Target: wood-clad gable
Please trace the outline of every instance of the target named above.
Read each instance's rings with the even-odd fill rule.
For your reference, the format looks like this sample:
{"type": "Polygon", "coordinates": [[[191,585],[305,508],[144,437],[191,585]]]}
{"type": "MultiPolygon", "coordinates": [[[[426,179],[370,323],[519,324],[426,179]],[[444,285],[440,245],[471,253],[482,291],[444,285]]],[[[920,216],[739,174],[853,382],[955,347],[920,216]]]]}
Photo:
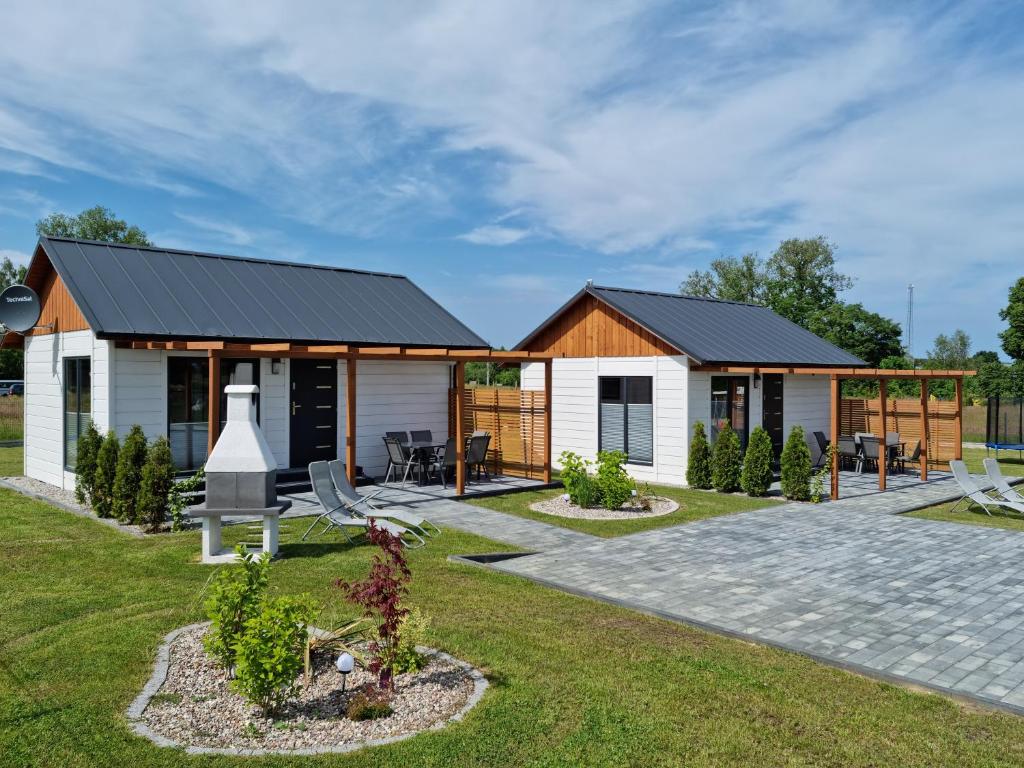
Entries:
{"type": "Polygon", "coordinates": [[[63,281],[52,267],[48,267],[42,279],[41,285],[36,290],[40,297],[41,311],[38,327],[29,331],[26,335],[34,336],[62,332],[88,330],[90,326],[67,289],[63,281]]]}
{"type": "Polygon", "coordinates": [[[682,352],[656,336],[612,307],[590,294],[585,294],[566,308],[541,331],[524,345],[522,349],[554,357],[630,357],[678,355],[682,352]]]}

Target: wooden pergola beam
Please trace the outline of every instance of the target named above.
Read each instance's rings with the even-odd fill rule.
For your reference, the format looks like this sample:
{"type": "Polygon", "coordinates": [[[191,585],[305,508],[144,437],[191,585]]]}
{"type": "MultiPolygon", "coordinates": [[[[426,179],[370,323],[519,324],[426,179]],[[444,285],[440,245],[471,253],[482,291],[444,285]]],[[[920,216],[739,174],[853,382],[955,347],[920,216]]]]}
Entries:
{"type": "Polygon", "coordinates": [[[887,380],[881,379],[879,383],[880,413],[881,428],[878,446],[878,459],[879,491],[886,491],[886,485],[888,465],[888,453],[886,417],[887,380]]]}
{"type": "Polygon", "coordinates": [[[833,501],[839,499],[839,485],[840,473],[838,447],[840,432],[840,414],[841,400],[840,381],[838,375],[832,375],[830,381],[830,418],[831,448],[832,452],[830,497],[833,501]]]}
{"type": "Polygon", "coordinates": [[[346,362],[346,417],[345,440],[345,459],[347,476],[350,484],[355,485],[357,471],[356,456],[357,444],[356,446],[357,361],[353,359],[346,362]]]}
{"type": "Polygon", "coordinates": [[[211,454],[219,436],[220,420],[220,395],[221,391],[220,380],[220,352],[212,349],[207,352],[208,364],[208,399],[207,403],[208,413],[208,448],[207,457],[211,454]]]}
{"type": "Polygon", "coordinates": [[[455,411],[456,480],[456,493],[459,497],[464,494],[466,477],[464,431],[465,433],[465,361],[460,361],[455,364],[456,388],[455,411]]]}

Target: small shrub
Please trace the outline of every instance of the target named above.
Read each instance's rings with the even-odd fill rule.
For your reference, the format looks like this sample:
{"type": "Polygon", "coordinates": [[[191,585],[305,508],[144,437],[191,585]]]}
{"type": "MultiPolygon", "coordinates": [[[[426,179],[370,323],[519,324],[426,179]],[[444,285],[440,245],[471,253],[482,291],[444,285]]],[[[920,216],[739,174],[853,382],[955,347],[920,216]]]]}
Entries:
{"type": "Polygon", "coordinates": [[[570,494],[570,500],[582,508],[586,508],[595,507],[599,505],[601,497],[600,490],[595,479],[589,475],[585,475],[576,483],[575,500],[570,494]]]}
{"type": "Polygon", "coordinates": [[[781,489],[784,496],[788,499],[802,501],[807,501],[810,497],[811,463],[810,452],[801,426],[797,425],[792,429],[784,447],[781,458],[781,489]]]}
{"type": "Polygon", "coordinates": [[[116,433],[110,429],[102,442],[97,455],[96,473],[94,478],[92,506],[98,517],[108,518],[113,516],[113,492],[120,446],[116,433]]]}
{"type": "Polygon", "coordinates": [[[637,487],[637,492],[635,502],[640,509],[647,511],[651,511],[655,498],[655,494],[648,482],[637,487]]]}
{"type": "Polygon", "coordinates": [[[390,716],[393,712],[387,693],[378,689],[367,687],[362,690],[353,697],[346,710],[346,715],[350,720],[357,721],[373,720],[390,716]]]}
{"type": "Polygon", "coordinates": [[[268,584],[270,561],[268,552],[256,557],[240,545],[236,550],[241,562],[219,570],[214,576],[208,588],[208,598],[205,604],[207,615],[212,623],[211,629],[204,639],[204,646],[208,654],[216,658],[230,674],[236,662],[236,648],[247,622],[257,614],[268,584]]]}
{"type": "Polygon", "coordinates": [[[176,532],[182,530],[184,526],[184,510],[192,500],[191,496],[205,480],[205,468],[201,468],[190,477],[172,484],[167,495],[167,503],[172,523],[171,530],[176,532]]]}
{"type": "Polygon", "coordinates": [[[744,458],[741,479],[741,487],[748,495],[757,497],[766,495],[771,485],[773,477],[772,467],[773,459],[773,451],[771,439],[767,431],[759,426],[752,431],[744,458]]]}
{"type": "Polygon", "coordinates": [[[739,490],[741,478],[743,457],[739,437],[727,421],[716,438],[712,454],[712,486],[720,492],[730,493],[739,490]]]}
{"type": "Polygon", "coordinates": [[[137,503],[141,481],[142,470],[146,463],[147,447],[145,436],[140,425],[133,425],[120,448],[113,487],[113,514],[120,522],[129,524],[138,522],[137,503]]]}
{"type": "Polygon", "coordinates": [[[708,489],[712,488],[711,453],[703,422],[697,421],[694,426],[689,452],[686,480],[689,485],[694,488],[701,489],[708,489]]]}
{"type": "Polygon", "coordinates": [[[635,483],[625,470],[624,465],[627,459],[626,454],[620,451],[603,451],[598,453],[598,467],[595,480],[600,496],[600,503],[606,508],[611,510],[618,509],[630,498],[635,487],[635,483]]]}
{"type": "Polygon", "coordinates": [[[77,442],[75,472],[76,477],[75,496],[78,503],[83,505],[92,504],[93,490],[95,481],[98,453],[101,445],[102,439],[91,419],[85,430],[80,436],[77,442]]]}
{"type": "Polygon", "coordinates": [[[336,584],[351,602],[362,607],[364,616],[375,624],[375,636],[367,646],[370,658],[369,671],[378,676],[378,684],[382,690],[392,690],[397,650],[401,644],[401,628],[409,610],[402,605],[402,601],[408,593],[408,584],[411,578],[411,572],[406,562],[401,541],[389,532],[378,527],[371,522],[368,533],[369,540],[379,548],[373,557],[369,574],[366,579],[356,582],[338,580],[336,584]]]}
{"type": "Polygon", "coordinates": [[[150,531],[160,530],[167,518],[170,492],[174,482],[174,468],[169,442],[161,435],[148,450],[147,460],[141,474],[140,488],[136,507],[137,521],[144,525],[150,531]]]}
{"type": "Polygon", "coordinates": [[[591,463],[572,451],[563,451],[560,456],[560,462],[562,466],[560,477],[571,502],[582,507],[592,505],[581,503],[580,498],[581,491],[585,493],[592,491],[592,488],[581,488],[589,484],[590,479],[589,470],[591,463]]]}
{"type": "Polygon", "coordinates": [[[396,674],[415,673],[423,669],[428,661],[428,657],[416,650],[416,646],[424,644],[430,623],[430,619],[418,608],[412,608],[402,622],[399,634],[399,643],[396,651],[394,668],[396,674]]]}
{"type": "Polygon", "coordinates": [[[235,677],[230,686],[253,704],[259,706],[266,715],[274,715],[285,701],[292,697],[299,686],[297,681],[304,664],[303,655],[312,608],[307,598],[284,596],[263,600],[258,612],[245,621],[243,631],[235,643],[235,677]]]}

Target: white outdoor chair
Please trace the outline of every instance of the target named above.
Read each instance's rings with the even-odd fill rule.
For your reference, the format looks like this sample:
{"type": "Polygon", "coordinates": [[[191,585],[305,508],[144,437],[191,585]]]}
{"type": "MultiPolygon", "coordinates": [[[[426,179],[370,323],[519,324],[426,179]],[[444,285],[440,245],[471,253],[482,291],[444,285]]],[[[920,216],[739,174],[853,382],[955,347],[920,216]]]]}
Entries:
{"type": "Polygon", "coordinates": [[[961,498],[950,511],[955,511],[965,499],[980,506],[991,516],[991,508],[1006,509],[1024,515],[1024,503],[1018,503],[989,497],[969,473],[965,463],[960,460],[954,460],[950,462],[951,471],[963,494],[961,498]]]}
{"type": "Polygon", "coordinates": [[[1006,501],[1024,505],[1024,497],[1012,487],[1002,474],[1001,469],[996,459],[992,458],[985,458],[983,462],[988,478],[993,485],[995,489],[1006,501]]]}
{"type": "Polygon", "coordinates": [[[383,488],[364,496],[359,494],[348,481],[345,463],[341,460],[332,460],[327,462],[331,479],[347,510],[360,517],[369,517],[394,521],[403,526],[416,529],[425,536],[432,536],[440,534],[440,528],[405,506],[389,506],[383,509],[370,501],[385,491],[383,488]]]}

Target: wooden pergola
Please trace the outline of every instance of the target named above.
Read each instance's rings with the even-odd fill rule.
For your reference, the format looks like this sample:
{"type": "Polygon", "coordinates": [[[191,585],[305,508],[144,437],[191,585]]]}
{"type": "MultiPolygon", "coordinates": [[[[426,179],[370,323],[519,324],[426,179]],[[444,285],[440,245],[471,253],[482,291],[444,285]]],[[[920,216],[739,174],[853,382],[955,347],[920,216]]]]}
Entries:
{"type": "Polygon", "coordinates": [[[465,366],[467,362],[521,363],[540,362],[545,365],[543,481],[551,483],[551,452],[552,356],[540,353],[521,351],[501,351],[484,348],[462,349],[402,347],[396,346],[360,346],[344,344],[298,344],[286,342],[261,343],[179,340],[143,341],[135,339],[115,340],[117,348],[148,350],[163,350],[205,352],[208,360],[208,452],[212,451],[219,435],[220,421],[220,361],[224,358],[238,357],[331,359],[346,361],[346,376],[345,463],[349,481],[354,484],[356,477],[357,366],[359,361],[375,361],[440,362],[455,363],[455,380],[456,482],[456,493],[461,496],[465,491],[465,447],[463,438],[465,419],[465,366]]]}
{"type": "MultiPolygon", "coordinates": [[[[697,366],[691,370],[717,373],[756,374],[825,375],[830,378],[830,429],[832,446],[838,446],[840,431],[841,383],[845,379],[878,380],[882,439],[879,441],[878,480],[880,490],[886,490],[887,450],[885,437],[886,419],[887,381],[892,380],[915,380],[919,382],[920,423],[921,427],[920,479],[923,483],[928,478],[928,441],[929,429],[928,404],[928,381],[936,379],[953,379],[955,386],[954,443],[955,458],[959,460],[962,456],[963,377],[976,374],[974,370],[941,370],[811,367],[697,366]]],[[[840,463],[834,459],[831,463],[831,499],[839,498],[840,463]]]]}

